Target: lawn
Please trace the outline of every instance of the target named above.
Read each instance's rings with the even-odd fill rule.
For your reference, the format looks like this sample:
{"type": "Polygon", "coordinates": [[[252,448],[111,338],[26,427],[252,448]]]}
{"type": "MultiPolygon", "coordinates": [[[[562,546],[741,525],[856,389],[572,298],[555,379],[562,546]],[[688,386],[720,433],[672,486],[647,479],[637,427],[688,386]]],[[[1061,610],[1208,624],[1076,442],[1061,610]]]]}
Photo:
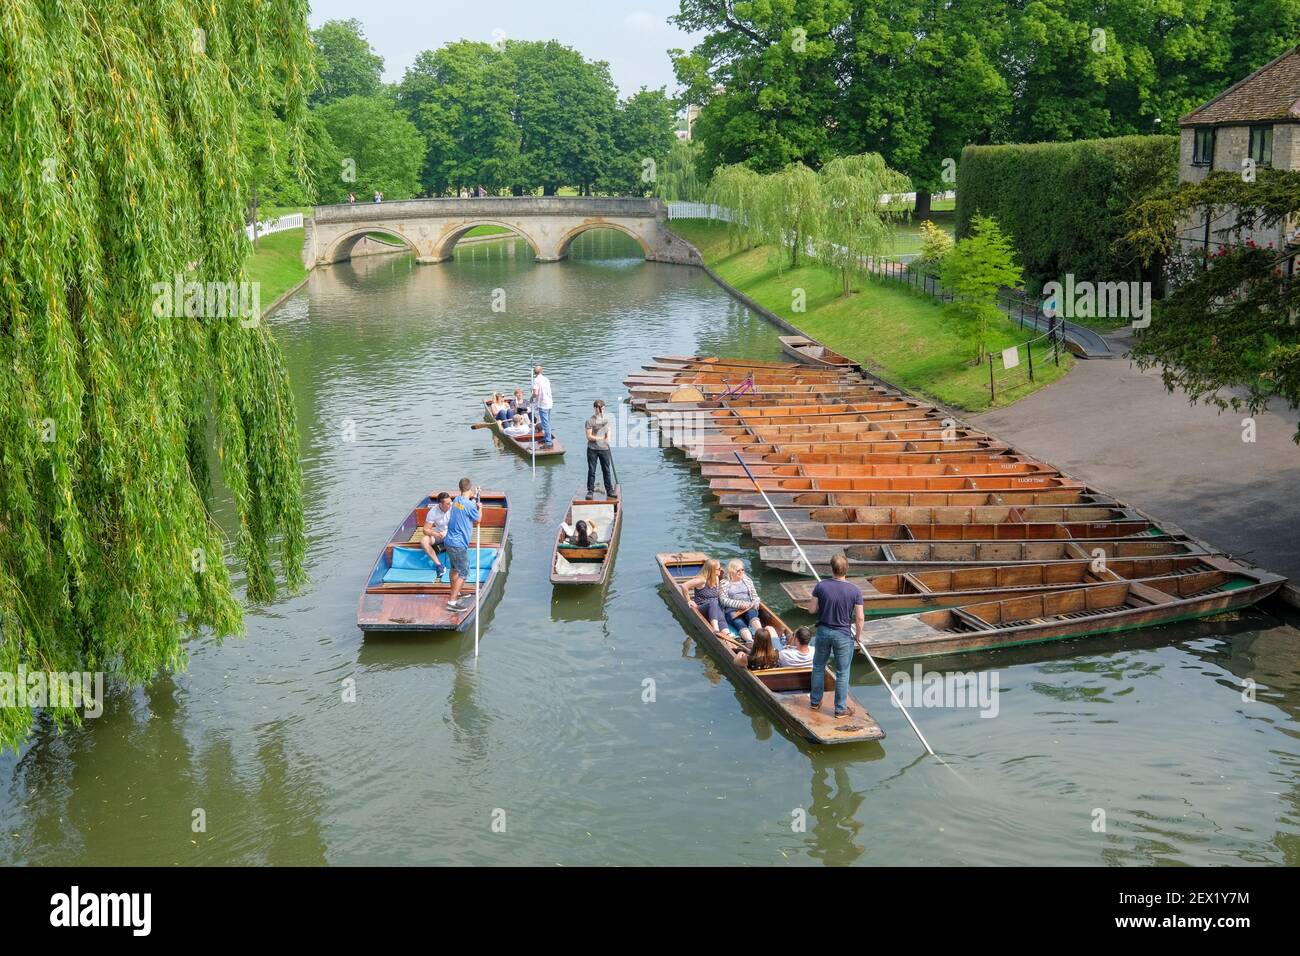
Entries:
{"type": "MultiPolygon", "coordinates": [[[[1028,384],[1025,364],[1006,372],[995,358],[995,379],[999,392],[996,402],[990,402],[988,363],[972,366],[970,346],[956,330],[947,310],[930,297],[912,291],[891,280],[856,277],[850,297],[843,297],[839,274],[817,264],[778,272],[767,247],[738,252],[728,247],[725,224],[710,221],[678,219],[671,222],[673,230],[699,248],[707,263],[722,279],[832,349],[858,361],[889,382],[952,407],[972,412],[1007,405],[1066,373],[1073,359],[1063,355],[1059,368],[1049,362],[1035,349],[1036,382],[1028,384]],[[805,290],[807,312],[793,312],[793,289],[805,290]]],[[[994,353],[1025,342],[1030,336],[1008,321],[994,325],[987,344],[994,353]]]]}
{"type": "Polygon", "coordinates": [[[263,309],[267,308],[282,294],[293,287],[307,275],[307,270],[302,263],[302,254],[304,239],[304,230],[300,228],[286,230],[261,237],[257,241],[256,246],[245,265],[248,281],[260,283],[259,297],[263,309]]]}

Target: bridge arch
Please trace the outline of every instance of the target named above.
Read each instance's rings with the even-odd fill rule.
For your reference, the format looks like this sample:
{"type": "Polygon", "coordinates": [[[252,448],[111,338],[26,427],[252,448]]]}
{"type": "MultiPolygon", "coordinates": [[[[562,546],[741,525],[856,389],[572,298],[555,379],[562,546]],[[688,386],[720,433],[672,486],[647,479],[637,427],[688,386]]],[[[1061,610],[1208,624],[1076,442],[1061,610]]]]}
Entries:
{"type": "Polygon", "coordinates": [[[348,231],[333,242],[326,253],[324,261],[331,263],[346,261],[350,259],[353,250],[357,243],[370,234],[379,233],[401,239],[409,251],[418,256],[420,252],[413,240],[398,229],[380,229],[372,225],[348,231]]]}
{"type": "Polygon", "coordinates": [[[642,235],[624,225],[611,221],[588,221],[576,225],[561,236],[556,245],[557,254],[558,258],[566,258],[571,244],[577,237],[586,232],[594,230],[607,229],[622,233],[636,241],[642,250],[644,256],[647,260],[652,258],[653,252],[642,235]]]}
{"type": "Polygon", "coordinates": [[[495,219],[476,219],[456,224],[446,231],[437,241],[435,249],[435,259],[444,260],[452,257],[456,244],[471,230],[479,226],[490,225],[506,229],[511,236],[527,242],[532,250],[535,258],[542,258],[538,242],[519,226],[495,219]]]}

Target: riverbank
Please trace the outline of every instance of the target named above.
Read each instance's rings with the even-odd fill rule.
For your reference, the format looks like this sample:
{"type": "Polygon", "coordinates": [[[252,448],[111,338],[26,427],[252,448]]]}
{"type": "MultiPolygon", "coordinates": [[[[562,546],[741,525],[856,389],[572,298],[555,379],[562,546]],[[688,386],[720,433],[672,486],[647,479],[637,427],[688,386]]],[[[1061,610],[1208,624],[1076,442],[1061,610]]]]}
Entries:
{"type": "MultiPolygon", "coordinates": [[[[1013,379],[1003,378],[1000,364],[994,371],[1001,380],[996,397],[990,398],[988,365],[971,365],[969,347],[943,306],[892,281],[855,276],[852,295],[843,298],[841,276],[834,270],[816,264],[777,270],[769,246],[737,251],[730,248],[723,222],[678,219],[671,222],[671,229],[698,248],[707,266],[724,282],[811,337],[858,362],[882,378],[913,393],[967,413],[1007,406],[1065,375],[1074,358],[1062,355],[1059,367],[1045,360],[1043,350],[1035,348],[1035,382],[1017,373],[1013,379]],[[803,289],[807,311],[794,311],[796,289],[803,289]],[[1015,388],[1002,388],[1013,381],[1015,388]]],[[[1025,342],[1030,336],[1009,322],[990,329],[989,348],[995,354],[1025,342]]]]}

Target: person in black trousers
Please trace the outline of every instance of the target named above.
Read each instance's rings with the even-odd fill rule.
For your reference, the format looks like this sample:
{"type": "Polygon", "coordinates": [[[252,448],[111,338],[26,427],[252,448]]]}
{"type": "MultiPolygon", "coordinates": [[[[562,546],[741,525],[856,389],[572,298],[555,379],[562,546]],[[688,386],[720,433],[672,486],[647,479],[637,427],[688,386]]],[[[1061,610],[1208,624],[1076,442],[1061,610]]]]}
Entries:
{"type": "Polygon", "coordinates": [[[597,462],[600,466],[606,499],[614,497],[615,487],[611,477],[612,459],[610,448],[611,423],[605,415],[603,400],[597,399],[593,404],[593,415],[587,420],[585,429],[587,441],[587,498],[591,499],[594,494],[595,475],[597,462]]]}

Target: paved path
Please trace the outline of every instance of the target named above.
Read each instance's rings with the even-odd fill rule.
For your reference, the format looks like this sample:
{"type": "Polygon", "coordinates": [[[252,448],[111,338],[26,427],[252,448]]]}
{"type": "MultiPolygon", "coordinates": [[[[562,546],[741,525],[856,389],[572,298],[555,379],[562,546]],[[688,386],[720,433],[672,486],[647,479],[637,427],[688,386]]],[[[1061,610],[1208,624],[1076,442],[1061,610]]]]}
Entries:
{"type": "MultiPolygon", "coordinates": [[[[1300,447],[1292,442],[1298,415],[1278,406],[1256,417],[1256,442],[1243,443],[1242,414],[1189,403],[1182,393],[1167,394],[1157,372],[1140,372],[1125,356],[1108,361],[1079,361],[1064,378],[1006,408],[974,416],[970,422],[1038,457],[1227,552],[1235,554],[1300,583],[1300,447]]],[[[1127,351],[1127,339],[1111,336],[1111,347],[1120,357],[1127,351]]]]}

